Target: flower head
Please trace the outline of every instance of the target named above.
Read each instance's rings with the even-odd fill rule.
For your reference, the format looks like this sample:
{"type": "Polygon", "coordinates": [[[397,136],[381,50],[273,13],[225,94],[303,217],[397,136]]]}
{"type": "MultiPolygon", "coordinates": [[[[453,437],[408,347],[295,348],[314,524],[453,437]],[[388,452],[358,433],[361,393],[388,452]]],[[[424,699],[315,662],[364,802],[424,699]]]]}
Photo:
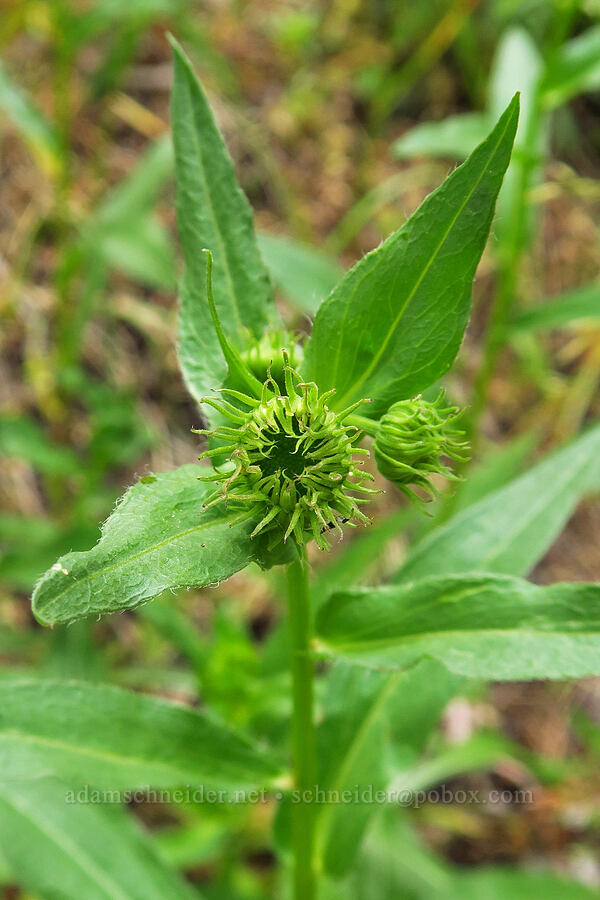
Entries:
{"type": "Polygon", "coordinates": [[[457,408],[444,406],[444,394],[442,390],[434,402],[425,401],[421,396],[393,404],[382,418],[377,429],[374,444],[374,457],[378,468],[382,475],[395,484],[412,500],[421,504],[422,500],[409,485],[418,486],[425,492],[429,500],[434,499],[438,492],[430,477],[436,473],[454,481],[458,478],[442,460],[444,456],[461,461],[467,458],[468,443],[461,440],[465,435],[455,424],[461,413],[457,408]]]}
{"type": "Polygon", "coordinates": [[[335,391],[320,392],[315,382],[304,382],[290,364],[286,350],[281,352],[282,385],[269,373],[260,399],[229,389],[222,390],[231,400],[205,400],[233,424],[218,426],[214,431],[197,431],[225,443],[203,452],[199,458],[229,456],[229,464],[204,478],[219,485],[205,502],[205,507],[221,502],[255,506],[261,517],[252,534],[269,531],[282,536],[285,542],[292,534],[300,545],[311,535],[321,549],[328,549],[327,533],[334,528],[342,536],[342,525],[370,524],[370,520],[359,507],[369,500],[364,495],[378,492],[364,484],[374,477],[363,471],[354,457],[367,455],[370,451],[354,446],[360,435],[358,428],[344,421],[362,401],[341,412],[335,412],[328,407],[328,402],[335,391]]]}

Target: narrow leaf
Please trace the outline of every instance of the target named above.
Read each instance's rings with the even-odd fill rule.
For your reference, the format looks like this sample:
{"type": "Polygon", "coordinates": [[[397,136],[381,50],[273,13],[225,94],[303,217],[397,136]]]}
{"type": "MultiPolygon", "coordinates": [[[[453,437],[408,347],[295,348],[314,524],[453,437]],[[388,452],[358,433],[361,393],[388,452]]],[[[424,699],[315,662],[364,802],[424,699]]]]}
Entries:
{"type": "Polygon", "coordinates": [[[78,789],[54,779],[45,778],[27,782],[0,780],[0,848],[17,883],[33,895],[48,900],[146,900],[192,900],[199,897],[158,855],[149,837],[119,805],[77,802],[78,789]]]}
{"type": "Polygon", "coordinates": [[[509,576],[480,575],[431,577],[411,584],[342,592],[334,595],[317,615],[317,630],[324,650],[373,666],[403,668],[426,656],[434,657],[453,671],[467,676],[495,680],[555,679],[583,677],[600,674],[600,585],[582,584],[559,584],[541,587],[509,576]]]}
{"type": "Polygon", "coordinates": [[[546,74],[543,86],[543,99],[546,106],[552,108],[558,107],[581,92],[595,90],[600,86],[600,25],[596,25],[572,40],[563,45],[546,74]]]}
{"type": "Polygon", "coordinates": [[[190,392],[198,401],[224,380],[226,365],[212,323],[206,295],[206,256],[201,251],[207,247],[214,255],[214,293],[219,316],[234,344],[241,347],[248,331],[259,338],[274,310],[268,274],[256,244],[250,207],[236,180],[234,168],[203,91],[184,52],[173,40],[174,74],[172,115],[177,197],[177,220],[186,266],[180,310],[179,352],[181,368],[190,392]]]}
{"type": "Polygon", "coordinates": [[[74,781],[116,790],[182,786],[243,787],[266,786],[282,772],[278,763],[208,711],[196,711],[151,697],[108,686],[95,686],[88,683],[7,679],[0,681],[0,770],[5,780],[35,779],[45,775],[55,775],[74,781]]]}
{"type": "Polygon", "coordinates": [[[580,319],[600,319],[600,284],[592,284],[587,286],[539,301],[534,305],[523,310],[513,321],[511,328],[512,332],[529,332],[542,331],[567,327],[580,319]]]}
{"type": "Polygon", "coordinates": [[[33,596],[33,612],[42,624],[66,622],[88,615],[110,613],[135,607],[157,596],[165,590],[186,587],[200,587],[220,582],[259,558],[260,540],[251,541],[249,536],[257,519],[226,508],[221,504],[204,511],[202,505],[213,489],[214,485],[197,480],[203,470],[193,463],[167,473],[145,476],[129,489],[103,527],[101,539],[93,549],[82,553],[69,553],[59,559],[37,584],[33,596]]]}
{"type": "Polygon", "coordinates": [[[548,457],[520,477],[471,506],[442,526],[433,531],[417,545],[396,577],[395,581],[409,581],[429,575],[483,571],[519,575],[528,574],[559,534],[581,496],[586,493],[600,490],[600,426],[597,426],[571,444],[548,457]]]}
{"type": "Polygon", "coordinates": [[[405,225],[355,265],[318,310],[306,353],[304,375],[326,389],[337,389],[336,405],[341,408],[360,398],[375,398],[368,413],[375,416],[397,400],[417,394],[446,372],[457,353],[469,315],[472,281],[488,235],[497,195],[509,161],[518,120],[519,100],[515,97],[485,142],[430,195],[405,225]]]}
{"type": "Polygon", "coordinates": [[[387,672],[366,671],[360,667],[337,664],[330,673],[327,694],[324,701],[324,719],[318,730],[319,754],[319,787],[341,798],[346,790],[353,797],[357,787],[359,792],[353,803],[331,803],[318,807],[316,849],[325,871],[337,877],[343,875],[351,866],[367,825],[378,809],[374,794],[389,787],[388,761],[382,751],[392,737],[411,762],[418,758],[445,705],[461,683],[460,679],[434,660],[422,660],[418,666],[391,675],[387,672]],[[368,791],[373,793],[370,803],[368,791]]]}
{"type": "Polygon", "coordinates": [[[56,176],[59,166],[59,143],[56,130],[37,108],[30,96],[17,87],[7,73],[4,66],[0,63],[0,109],[11,121],[22,137],[30,147],[44,171],[51,176],[56,176]]]}

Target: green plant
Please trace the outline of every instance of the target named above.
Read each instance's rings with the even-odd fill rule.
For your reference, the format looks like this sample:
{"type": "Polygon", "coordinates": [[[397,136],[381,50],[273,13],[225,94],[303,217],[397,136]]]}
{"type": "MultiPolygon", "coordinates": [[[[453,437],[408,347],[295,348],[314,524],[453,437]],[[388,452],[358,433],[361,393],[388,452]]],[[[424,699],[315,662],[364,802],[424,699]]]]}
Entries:
{"type": "MultiPolygon", "coordinates": [[[[201,88],[182,50],[176,44],[173,113],[179,231],[186,261],[180,316],[179,360],[187,386],[203,408],[213,470],[192,463],[168,473],[143,475],[121,500],[92,551],[63,555],[36,586],[32,606],[45,625],[135,608],[172,589],[210,586],[257,562],[262,569],[286,566],[287,624],[274,632],[251,713],[242,724],[112,687],[70,682],[3,681],[0,843],[8,866],[35,893],[70,897],[193,897],[193,893],[120,809],[64,800],[66,789],[76,797],[86,784],[103,791],[185,787],[222,789],[230,802],[235,789],[261,788],[280,800],[274,836],[284,869],[293,869],[294,897],[377,896],[455,896],[543,891],[561,896],[588,897],[586,889],[548,875],[488,872],[461,877],[430,858],[402,817],[393,821],[407,856],[389,851],[381,858],[383,824],[372,802],[318,802],[317,790],[339,794],[356,786],[374,791],[418,790],[470,766],[483,765],[516,751],[495,739],[476,741],[459,759],[444,747],[424,766],[419,760],[445,702],[469,679],[565,678],[598,673],[600,588],[586,583],[538,587],[524,580],[582,493],[600,488],[600,427],[506,486],[479,498],[416,544],[390,585],[368,588],[336,577],[336,590],[310,583],[306,543],[324,547],[331,532],[364,522],[366,471],[357,467],[357,449],[364,460],[373,437],[375,461],[392,482],[429,489],[429,476],[449,473],[440,455],[463,453],[448,412],[416,396],[446,374],[456,356],[469,315],[471,284],[485,243],[516,131],[519,99],[514,98],[488,136],[402,228],[345,274],[317,310],[311,336],[301,345],[281,329],[245,199],[201,88]],[[289,640],[291,703],[277,661],[277,645],[289,640]],[[292,718],[291,759],[281,733],[292,718]],[[394,749],[390,760],[380,751],[386,736],[394,749]],[[323,660],[321,677],[315,678],[315,659],[323,660]],[[413,853],[420,872],[408,871],[413,853]],[[282,710],[268,706],[282,697],[282,710]]],[[[234,690],[251,694],[246,672],[259,677],[245,643],[230,626],[229,641],[238,653],[218,664],[167,608],[153,620],[172,633],[226,714],[235,708],[220,682],[244,672],[234,690]]],[[[184,799],[189,835],[200,841],[202,823],[184,799]]],[[[226,882],[223,896],[233,897],[238,889],[226,882]]],[[[351,547],[358,554],[369,533],[351,547]]]]}

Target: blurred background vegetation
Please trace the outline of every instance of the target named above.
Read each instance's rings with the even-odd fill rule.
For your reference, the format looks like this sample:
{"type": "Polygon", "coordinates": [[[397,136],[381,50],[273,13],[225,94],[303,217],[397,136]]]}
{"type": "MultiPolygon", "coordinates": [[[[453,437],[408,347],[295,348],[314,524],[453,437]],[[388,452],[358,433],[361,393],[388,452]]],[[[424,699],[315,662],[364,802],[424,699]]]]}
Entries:
{"type": "MultiPolygon", "coordinates": [[[[448,388],[453,400],[467,406],[475,457],[453,509],[501,485],[542,453],[574,436],[600,413],[600,245],[596,221],[600,199],[600,1],[588,0],[431,0],[427,3],[351,0],[277,3],[273,0],[2,0],[0,34],[0,675],[17,671],[108,681],[189,701],[207,701],[243,727],[277,731],[285,717],[286,676],[280,641],[270,641],[280,614],[277,576],[238,575],[219,591],[192,592],[94,623],[44,633],[32,620],[28,599],[34,581],[63,552],[91,547],[116,499],[135,476],[195,461],[200,445],[190,431],[201,419],[178,374],[175,344],[176,286],[180,262],[175,233],[168,104],[171,76],[167,30],[182,40],[202,78],[251,203],[285,319],[301,332],[341,270],[395,229],[477,142],[515,90],[522,90],[523,112],[513,163],[503,190],[493,234],[474,287],[474,315],[448,388]],[[253,678],[266,670],[277,687],[265,699],[253,678]]],[[[540,863],[600,886],[600,778],[600,681],[578,683],[506,685],[477,690],[449,705],[436,739],[471,750],[471,764],[458,765],[454,786],[535,785],[535,803],[497,808],[427,805],[412,815],[425,844],[456,864],[540,863]],[[483,733],[511,741],[517,762],[490,764],[490,749],[473,743],[483,733]]],[[[203,811],[139,804],[135,811],[156,834],[164,852],[196,882],[229,897],[263,897],[274,876],[268,833],[271,809],[203,811]]],[[[380,526],[350,553],[315,554],[318,593],[343,580],[381,578],[398,567],[410,539],[432,525],[388,493],[374,514],[380,526]]],[[[581,504],[565,532],[535,572],[536,581],[600,580],[600,508],[590,500],[581,504]]],[[[0,867],[6,899],[23,896],[0,867]]]]}

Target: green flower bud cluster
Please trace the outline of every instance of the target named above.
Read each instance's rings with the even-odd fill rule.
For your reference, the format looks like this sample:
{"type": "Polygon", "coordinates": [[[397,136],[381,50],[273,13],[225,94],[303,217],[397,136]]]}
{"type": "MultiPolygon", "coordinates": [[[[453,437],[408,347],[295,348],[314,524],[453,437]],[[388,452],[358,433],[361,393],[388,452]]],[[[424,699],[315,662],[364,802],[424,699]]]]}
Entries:
{"type": "Polygon", "coordinates": [[[303,382],[291,364],[286,351],[281,351],[283,387],[269,373],[259,399],[231,389],[220,391],[231,399],[204,399],[232,424],[219,426],[213,431],[203,430],[196,431],[224,444],[201,453],[200,459],[229,455],[229,463],[202,479],[215,482],[218,486],[205,502],[206,507],[222,502],[254,507],[261,517],[252,533],[252,537],[262,532],[273,532],[273,545],[283,536],[284,541],[293,536],[300,545],[312,536],[321,549],[329,549],[327,535],[333,529],[342,537],[342,525],[370,524],[370,520],[359,508],[370,499],[364,496],[379,492],[365,485],[374,477],[361,469],[355,457],[368,455],[370,451],[354,446],[361,434],[357,427],[345,421],[364,400],[341,412],[334,412],[327,405],[334,390],[321,394],[315,382],[303,382]]]}
{"type": "Polygon", "coordinates": [[[433,499],[440,494],[431,480],[431,475],[438,474],[452,480],[459,479],[442,460],[444,456],[461,462],[467,458],[468,443],[462,440],[465,433],[455,426],[461,413],[456,407],[444,406],[445,400],[442,390],[436,400],[431,403],[419,397],[394,403],[382,418],[376,431],[374,443],[374,457],[378,468],[382,475],[397,486],[410,499],[420,505],[424,500],[410,486],[422,488],[428,501],[433,499]]]}
{"type": "Polygon", "coordinates": [[[302,348],[293,335],[282,329],[273,330],[269,329],[264,332],[260,339],[251,338],[249,344],[241,354],[241,358],[253,376],[263,384],[268,375],[277,385],[279,394],[285,389],[284,372],[284,365],[281,348],[285,347],[289,348],[289,365],[297,371],[303,358],[302,348]]]}

